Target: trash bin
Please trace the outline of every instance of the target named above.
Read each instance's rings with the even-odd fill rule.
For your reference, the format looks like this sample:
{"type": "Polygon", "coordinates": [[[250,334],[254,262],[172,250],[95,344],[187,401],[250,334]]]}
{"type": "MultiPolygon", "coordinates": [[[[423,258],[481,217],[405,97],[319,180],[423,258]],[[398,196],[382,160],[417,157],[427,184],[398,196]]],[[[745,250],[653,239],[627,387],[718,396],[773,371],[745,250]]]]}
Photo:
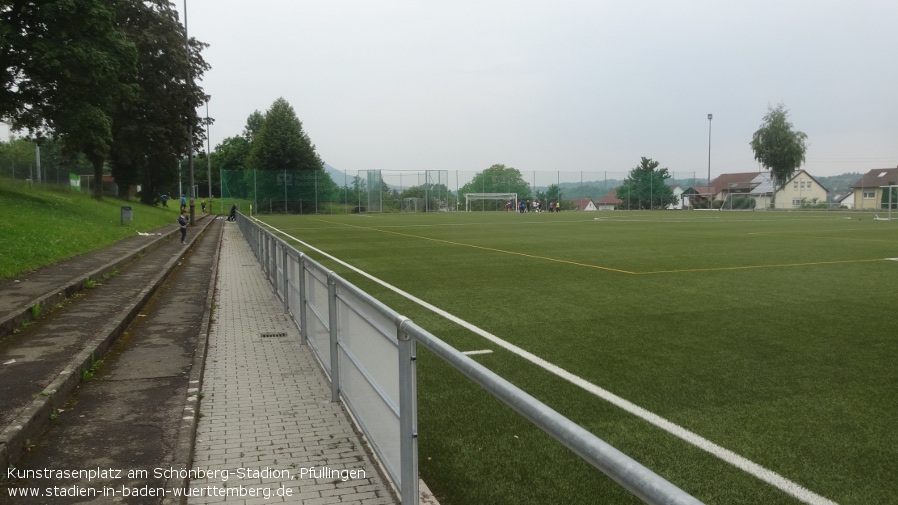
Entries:
{"type": "Polygon", "coordinates": [[[127,221],[128,222],[132,222],[132,206],[121,206],[121,220],[122,224],[127,221]]]}

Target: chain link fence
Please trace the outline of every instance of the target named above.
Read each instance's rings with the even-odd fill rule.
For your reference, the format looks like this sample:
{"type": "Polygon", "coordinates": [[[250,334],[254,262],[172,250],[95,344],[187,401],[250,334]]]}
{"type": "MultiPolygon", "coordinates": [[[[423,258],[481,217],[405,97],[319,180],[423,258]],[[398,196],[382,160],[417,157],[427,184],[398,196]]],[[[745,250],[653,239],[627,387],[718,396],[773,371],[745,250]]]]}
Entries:
{"type": "MultiPolygon", "coordinates": [[[[464,192],[514,192],[522,200],[547,200],[558,201],[563,210],[577,210],[585,199],[595,203],[615,200],[614,190],[629,176],[629,172],[567,171],[543,171],[521,172],[524,187],[514,185],[514,181],[496,180],[479,176],[482,171],[442,170],[400,171],[388,170],[362,171],[357,173],[313,171],[236,170],[221,172],[221,207],[226,209],[236,202],[240,211],[267,214],[337,214],[383,212],[428,212],[465,211],[464,192]]],[[[682,191],[706,183],[706,179],[697,178],[695,172],[674,173],[665,181],[667,186],[679,186],[682,191]]],[[[616,202],[617,209],[644,209],[644,203],[634,198],[616,202]]],[[[503,203],[486,204],[477,210],[505,210],[503,203]]],[[[640,191],[648,200],[653,198],[655,187],[648,186],[640,191]]]]}

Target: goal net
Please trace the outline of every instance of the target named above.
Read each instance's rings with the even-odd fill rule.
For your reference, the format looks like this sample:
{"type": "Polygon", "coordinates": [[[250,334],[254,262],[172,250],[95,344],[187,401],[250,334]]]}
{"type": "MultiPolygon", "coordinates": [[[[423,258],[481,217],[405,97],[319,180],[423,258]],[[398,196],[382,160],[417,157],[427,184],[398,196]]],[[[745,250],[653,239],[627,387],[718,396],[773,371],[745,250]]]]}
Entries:
{"type": "Polygon", "coordinates": [[[424,210],[421,204],[421,198],[404,198],[402,202],[402,212],[418,212],[424,210]]]}
{"type": "Polygon", "coordinates": [[[517,193],[465,193],[466,209],[466,213],[475,210],[498,210],[505,208],[505,203],[511,202],[512,206],[510,210],[517,211],[518,202],[517,193]],[[488,201],[493,201],[497,204],[490,208],[483,204],[488,201]],[[481,204],[477,205],[478,201],[481,204]]]}
{"type": "Polygon", "coordinates": [[[426,212],[446,211],[450,210],[449,203],[450,193],[448,187],[449,187],[448,174],[448,170],[425,170],[425,201],[424,203],[426,212]]]}
{"type": "Polygon", "coordinates": [[[757,202],[756,198],[749,194],[730,193],[726,197],[720,210],[754,210],[757,206],[757,202]]]}
{"type": "Polygon", "coordinates": [[[359,210],[362,212],[383,212],[383,202],[382,197],[384,184],[381,170],[368,170],[359,172],[360,189],[359,194],[359,210]]]}

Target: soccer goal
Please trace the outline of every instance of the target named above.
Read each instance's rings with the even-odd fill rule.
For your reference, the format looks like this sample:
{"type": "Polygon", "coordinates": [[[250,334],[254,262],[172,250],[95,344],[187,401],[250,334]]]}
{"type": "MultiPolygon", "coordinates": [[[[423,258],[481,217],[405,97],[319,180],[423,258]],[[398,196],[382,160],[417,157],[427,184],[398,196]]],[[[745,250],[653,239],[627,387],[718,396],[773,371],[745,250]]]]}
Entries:
{"type": "Polygon", "coordinates": [[[376,213],[383,212],[383,203],[382,199],[384,184],[381,170],[367,170],[363,171],[359,171],[357,180],[359,185],[359,211],[362,212],[376,213]]]}
{"type": "Polygon", "coordinates": [[[466,212],[470,212],[472,210],[471,205],[472,202],[492,200],[501,200],[506,202],[513,201],[514,207],[510,210],[517,211],[518,202],[517,193],[465,193],[466,207],[466,212]]]}
{"type": "Polygon", "coordinates": [[[726,197],[719,210],[754,210],[758,204],[756,200],[752,195],[741,193],[729,193],[726,197]]]}
{"type": "Polygon", "coordinates": [[[887,185],[885,186],[880,186],[882,193],[882,202],[881,207],[888,210],[887,217],[881,217],[877,214],[875,214],[875,220],[885,221],[889,221],[893,220],[893,209],[898,209],[898,185],[887,185]]]}
{"type": "Polygon", "coordinates": [[[403,198],[402,203],[402,212],[415,212],[424,211],[424,210],[421,204],[422,198],[403,198]]]}
{"type": "Polygon", "coordinates": [[[449,183],[447,170],[425,170],[425,197],[424,204],[426,212],[449,211],[449,183]]]}

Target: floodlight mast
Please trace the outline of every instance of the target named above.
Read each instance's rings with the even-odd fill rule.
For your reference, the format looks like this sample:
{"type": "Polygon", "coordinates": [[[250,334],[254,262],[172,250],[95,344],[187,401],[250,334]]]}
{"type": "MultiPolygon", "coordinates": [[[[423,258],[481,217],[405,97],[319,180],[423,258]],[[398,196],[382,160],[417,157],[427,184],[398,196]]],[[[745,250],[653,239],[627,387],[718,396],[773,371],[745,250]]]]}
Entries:
{"type": "Polygon", "coordinates": [[[708,160],[708,180],[707,184],[708,192],[708,209],[711,209],[711,203],[712,195],[710,183],[711,181],[711,125],[713,117],[713,114],[709,113],[707,117],[709,121],[709,137],[708,160]]]}
{"type": "MultiPolygon", "coordinates": [[[[196,192],[194,186],[193,140],[193,119],[191,114],[188,114],[188,155],[189,177],[190,208],[189,215],[191,224],[195,224],[194,213],[196,192]]],[[[185,39],[185,48],[187,59],[187,68],[188,88],[189,92],[192,91],[193,76],[190,70],[190,58],[189,41],[187,21],[187,0],[184,0],[184,17],[185,39]]]]}

